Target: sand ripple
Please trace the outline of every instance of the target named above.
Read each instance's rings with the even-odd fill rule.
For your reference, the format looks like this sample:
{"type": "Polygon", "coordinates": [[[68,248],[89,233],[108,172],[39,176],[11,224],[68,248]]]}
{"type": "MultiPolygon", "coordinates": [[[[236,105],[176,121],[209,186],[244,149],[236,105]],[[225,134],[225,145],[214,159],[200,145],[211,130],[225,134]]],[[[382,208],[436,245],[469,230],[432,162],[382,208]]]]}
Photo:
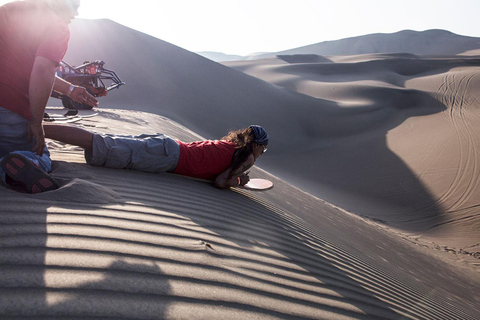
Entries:
{"type": "MultiPolygon", "coordinates": [[[[95,170],[96,178],[90,183],[72,182],[78,187],[70,189],[71,196],[100,183],[104,186],[98,190],[111,190],[108,194],[121,196],[122,203],[56,202],[47,198],[33,198],[2,189],[3,208],[1,217],[0,292],[0,308],[4,315],[52,318],[122,318],[143,319],[166,318],[217,318],[273,319],[282,318],[329,319],[475,319],[470,311],[473,306],[463,302],[466,307],[461,308],[455,295],[417,280],[400,268],[393,271],[373,262],[380,258],[347,246],[341,241],[343,229],[332,230],[332,218],[344,215],[319,200],[287,187],[280,187],[266,193],[253,193],[246,191],[220,191],[207,184],[172,175],[153,175],[121,170],[91,168],[85,165],[85,171],[95,170]],[[311,207],[326,213],[322,224],[331,231],[314,229],[285,202],[283,207],[271,204],[271,196],[290,200],[284,192],[303,202],[304,209],[311,207]]],[[[353,224],[359,223],[357,218],[349,217],[353,224]]]]}

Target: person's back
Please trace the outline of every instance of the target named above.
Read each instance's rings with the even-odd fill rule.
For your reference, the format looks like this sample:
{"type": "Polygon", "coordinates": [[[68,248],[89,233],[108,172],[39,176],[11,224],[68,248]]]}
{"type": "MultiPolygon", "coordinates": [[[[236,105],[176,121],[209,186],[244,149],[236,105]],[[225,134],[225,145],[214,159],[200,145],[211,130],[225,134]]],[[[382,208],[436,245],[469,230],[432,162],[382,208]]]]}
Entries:
{"type": "Polygon", "coordinates": [[[237,147],[234,143],[222,140],[211,141],[211,140],[188,143],[184,143],[177,140],[180,146],[180,155],[177,167],[174,172],[183,175],[203,179],[214,180],[219,174],[227,169],[231,166],[233,155],[237,147]]]}
{"type": "Polygon", "coordinates": [[[57,16],[54,12],[44,5],[21,1],[9,3],[0,7],[0,106],[19,114],[28,119],[30,115],[29,96],[29,82],[35,58],[41,56],[54,61],[60,61],[66,52],[70,35],[68,25],[57,16]]]}

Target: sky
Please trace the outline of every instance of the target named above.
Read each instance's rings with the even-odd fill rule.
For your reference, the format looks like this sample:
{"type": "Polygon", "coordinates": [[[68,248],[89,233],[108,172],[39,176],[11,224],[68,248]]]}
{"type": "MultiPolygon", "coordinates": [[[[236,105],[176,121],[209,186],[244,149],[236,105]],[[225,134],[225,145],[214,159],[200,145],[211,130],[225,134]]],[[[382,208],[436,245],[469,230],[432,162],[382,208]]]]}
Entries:
{"type": "MultiPolygon", "coordinates": [[[[214,51],[229,54],[244,55],[261,52],[276,52],[325,41],[334,40],[374,33],[391,33],[407,29],[419,31],[431,29],[443,29],[462,35],[480,37],[480,20],[478,16],[480,9],[480,0],[308,0],[82,0],[78,18],[92,19],[106,18],[194,52],[205,51],[214,51]]],[[[10,1],[0,0],[0,5],[10,1]]]]}

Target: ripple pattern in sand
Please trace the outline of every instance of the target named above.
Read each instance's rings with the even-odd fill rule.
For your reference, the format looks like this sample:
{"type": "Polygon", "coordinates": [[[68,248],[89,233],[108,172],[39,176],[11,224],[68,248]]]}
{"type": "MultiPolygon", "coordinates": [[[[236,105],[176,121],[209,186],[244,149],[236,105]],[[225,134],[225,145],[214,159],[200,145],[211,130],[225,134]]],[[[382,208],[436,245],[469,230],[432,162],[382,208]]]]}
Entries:
{"type": "Polygon", "coordinates": [[[1,219],[0,258],[0,309],[5,316],[19,316],[23,318],[105,318],[152,319],[175,318],[198,319],[281,319],[475,319],[454,304],[439,300],[440,293],[413,283],[364,261],[359,253],[344,248],[318,230],[313,230],[299,217],[264,200],[260,194],[243,191],[221,191],[203,183],[170,176],[153,176],[123,171],[112,180],[109,175],[98,177],[96,182],[119,193],[126,202],[114,204],[58,203],[36,199],[18,206],[18,196],[8,192],[4,198],[1,219]],[[135,187],[128,183],[135,179],[135,187]]]}

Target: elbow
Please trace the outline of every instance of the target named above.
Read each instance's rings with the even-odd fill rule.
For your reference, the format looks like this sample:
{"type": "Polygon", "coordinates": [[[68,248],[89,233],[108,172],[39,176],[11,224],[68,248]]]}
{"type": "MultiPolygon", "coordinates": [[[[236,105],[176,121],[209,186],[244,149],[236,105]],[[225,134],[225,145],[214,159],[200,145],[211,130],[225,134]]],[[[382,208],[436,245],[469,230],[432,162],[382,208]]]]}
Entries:
{"type": "Polygon", "coordinates": [[[215,180],[214,185],[216,188],[221,189],[225,189],[230,188],[223,182],[221,182],[217,180],[219,179],[215,180]]]}
{"type": "Polygon", "coordinates": [[[231,187],[227,184],[227,180],[222,177],[220,174],[215,180],[214,182],[214,186],[219,189],[227,189],[231,187]]]}

